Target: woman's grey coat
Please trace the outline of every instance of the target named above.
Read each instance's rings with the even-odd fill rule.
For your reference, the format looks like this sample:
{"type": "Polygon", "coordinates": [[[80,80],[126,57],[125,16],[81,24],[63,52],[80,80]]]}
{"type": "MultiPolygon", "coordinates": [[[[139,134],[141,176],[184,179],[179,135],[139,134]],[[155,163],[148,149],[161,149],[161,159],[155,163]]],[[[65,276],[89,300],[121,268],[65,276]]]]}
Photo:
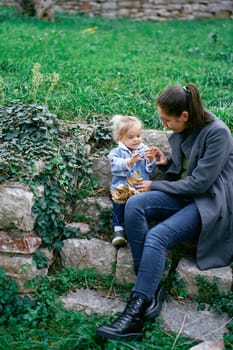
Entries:
{"type": "Polygon", "coordinates": [[[218,118],[214,117],[214,121],[207,125],[203,128],[191,134],[188,138],[184,139],[184,132],[178,133],[174,133],[170,136],[169,141],[172,150],[172,154],[169,158],[169,165],[165,170],[169,180],[152,181],[151,190],[158,190],[173,194],[185,196],[193,198],[196,204],[200,214],[202,223],[202,228],[197,245],[197,265],[201,270],[228,265],[233,257],[233,138],[227,126],[222,122],[218,118]],[[181,173],[183,158],[182,151],[188,159],[188,163],[187,176],[183,179],[170,181],[171,177],[177,176],[181,173]]]}

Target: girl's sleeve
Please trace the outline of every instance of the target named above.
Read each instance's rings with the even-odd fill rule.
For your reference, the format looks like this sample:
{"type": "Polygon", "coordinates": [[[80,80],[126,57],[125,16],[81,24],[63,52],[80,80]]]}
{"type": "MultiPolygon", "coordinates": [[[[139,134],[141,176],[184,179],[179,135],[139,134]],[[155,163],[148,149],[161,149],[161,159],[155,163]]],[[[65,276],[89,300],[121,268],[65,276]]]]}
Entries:
{"type": "Polygon", "coordinates": [[[113,150],[109,153],[108,157],[110,164],[112,174],[118,174],[129,170],[130,169],[127,164],[128,159],[121,158],[119,153],[117,150],[113,150]]]}
{"type": "Polygon", "coordinates": [[[146,161],[145,168],[147,173],[151,173],[155,170],[156,166],[156,159],[153,159],[155,160],[151,163],[150,163],[146,161]]]}

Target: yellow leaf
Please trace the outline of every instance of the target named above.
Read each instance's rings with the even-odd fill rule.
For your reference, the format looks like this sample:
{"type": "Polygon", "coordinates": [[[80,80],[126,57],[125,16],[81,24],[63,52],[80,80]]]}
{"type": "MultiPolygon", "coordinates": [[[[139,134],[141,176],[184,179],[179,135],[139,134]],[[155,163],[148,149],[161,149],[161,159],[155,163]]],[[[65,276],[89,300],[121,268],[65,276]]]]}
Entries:
{"type": "Polygon", "coordinates": [[[97,27],[91,27],[93,28],[88,28],[81,31],[84,33],[90,33],[91,34],[96,32],[97,31],[97,27]]]}

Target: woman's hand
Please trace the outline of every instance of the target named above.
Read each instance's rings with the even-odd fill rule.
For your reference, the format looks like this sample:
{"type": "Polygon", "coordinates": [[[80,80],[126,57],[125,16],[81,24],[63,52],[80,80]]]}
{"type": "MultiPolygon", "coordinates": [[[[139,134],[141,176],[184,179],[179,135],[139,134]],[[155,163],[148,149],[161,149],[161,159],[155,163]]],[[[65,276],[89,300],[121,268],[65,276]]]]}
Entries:
{"type": "Polygon", "coordinates": [[[148,149],[144,152],[145,154],[145,159],[148,161],[146,162],[152,163],[154,161],[156,154],[156,147],[152,147],[148,149]]]}
{"type": "MultiPolygon", "coordinates": [[[[156,163],[158,165],[167,165],[167,161],[168,163],[166,156],[164,154],[159,148],[155,147],[151,147],[148,151],[149,151],[151,152],[148,154],[152,155],[152,153],[157,160],[156,163]]],[[[146,150],[145,154],[147,152],[146,150]]]]}
{"type": "Polygon", "coordinates": [[[150,191],[152,181],[148,180],[138,180],[136,184],[135,185],[136,189],[140,192],[146,192],[150,191]]]}

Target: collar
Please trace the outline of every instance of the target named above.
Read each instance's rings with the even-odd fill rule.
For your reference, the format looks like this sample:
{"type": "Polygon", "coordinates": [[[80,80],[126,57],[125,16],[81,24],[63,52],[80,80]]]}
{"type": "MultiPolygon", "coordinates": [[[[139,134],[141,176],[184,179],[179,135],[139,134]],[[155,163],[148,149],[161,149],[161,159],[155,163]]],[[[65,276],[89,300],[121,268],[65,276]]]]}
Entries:
{"type": "Polygon", "coordinates": [[[123,143],[121,142],[119,142],[118,145],[120,148],[128,151],[133,152],[137,151],[144,147],[144,144],[142,143],[137,147],[138,148],[132,151],[123,143]]]}

